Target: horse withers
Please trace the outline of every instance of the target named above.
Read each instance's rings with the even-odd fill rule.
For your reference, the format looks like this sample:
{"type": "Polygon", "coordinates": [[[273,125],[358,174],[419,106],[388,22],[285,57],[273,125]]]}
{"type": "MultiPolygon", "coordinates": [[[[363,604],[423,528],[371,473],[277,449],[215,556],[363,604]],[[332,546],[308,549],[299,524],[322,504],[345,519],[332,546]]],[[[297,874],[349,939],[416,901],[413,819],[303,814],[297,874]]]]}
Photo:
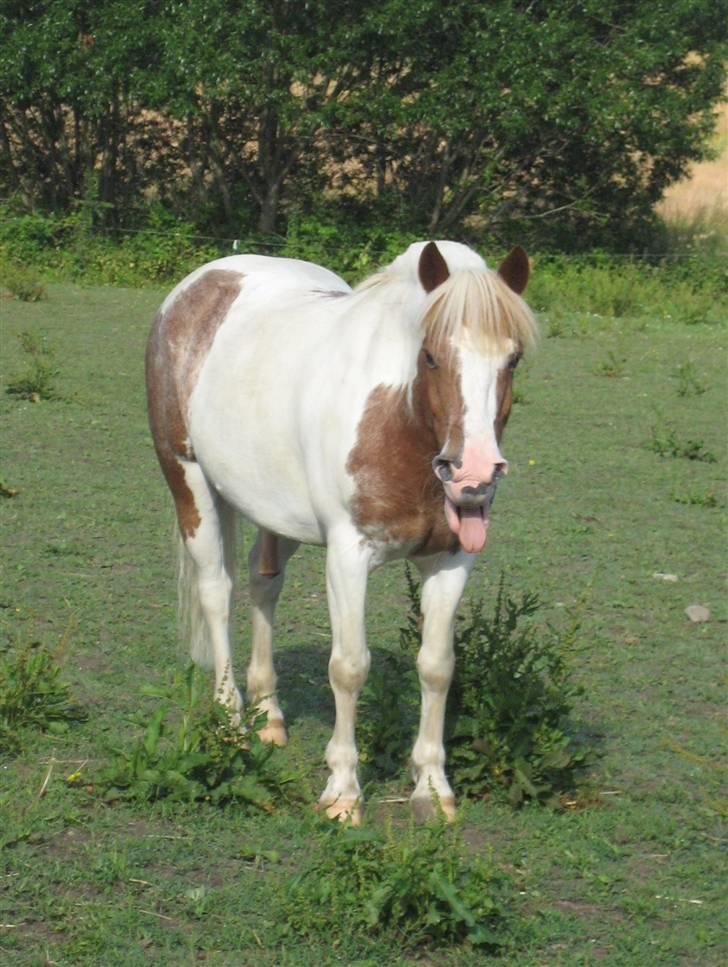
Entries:
{"type": "Polygon", "coordinates": [[[355,704],[371,663],[364,630],[367,575],[382,563],[402,557],[413,561],[421,573],[423,629],[417,664],[422,692],[421,719],[411,759],[415,785],[411,800],[416,816],[425,817],[440,809],[454,817],[454,795],[446,777],[443,738],[445,703],[454,667],[453,638],[455,612],[476,555],[484,547],[495,486],[508,469],[499,444],[511,409],[513,372],[523,351],[535,340],[536,322],[521,296],[530,274],[526,252],[516,246],[495,272],[471,249],[455,242],[415,243],[389,266],[353,289],[332,272],[307,262],[250,255],[231,256],[206,264],[184,279],[164,301],[153,323],[146,360],[150,425],[158,458],[175,503],[180,535],[180,603],[194,661],[214,668],[217,698],[237,712],[242,707],[230,657],[229,618],[234,572],[235,515],[242,514],[259,528],[249,559],[252,608],[252,651],[247,678],[247,697],[268,715],[260,738],[283,745],[287,738],[272,659],[273,617],[287,561],[301,542],[326,546],[326,586],[333,635],[329,671],[336,708],[335,727],[325,755],[331,773],[319,803],[330,817],[361,818],[355,737],[355,704]]]}

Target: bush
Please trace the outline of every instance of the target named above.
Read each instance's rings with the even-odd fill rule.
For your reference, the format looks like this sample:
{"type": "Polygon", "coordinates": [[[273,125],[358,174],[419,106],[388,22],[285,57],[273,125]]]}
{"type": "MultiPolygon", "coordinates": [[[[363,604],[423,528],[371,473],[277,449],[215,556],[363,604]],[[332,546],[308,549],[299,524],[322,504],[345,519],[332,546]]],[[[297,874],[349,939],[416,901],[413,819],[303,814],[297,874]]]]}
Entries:
{"type": "MultiPolygon", "coordinates": [[[[144,693],[160,699],[161,703],[149,719],[134,718],[131,722],[143,728],[143,732],[129,748],[112,749],[112,760],[89,780],[94,789],[107,799],[127,799],[145,802],[163,799],[209,802],[218,805],[234,802],[239,805],[271,813],[280,801],[294,799],[293,777],[280,771],[272,761],[277,747],[263,744],[255,733],[263,724],[257,711],[251,708],[240,725],[232,722],[229,710],[217,703],[207,703],[201,699],[201,687],[208,691],[209,683],[194,666],[190,664],[182,681],[175,682],[170,688],[145,688],[144,693]],[[182,715],[180,723],[172,723],[172,708],[181,705],[182,715]]],[[[73,781],[82,781],[77,774],[73,781]]]]}
{"type": "MultiPolygon", "coordinates": [[[[529,621],[540,607],[537,596],[526,591],[518,600],[507,593],[502,575],[491,619],[486,616],[482,599],[475,602],[456,627],[454,678],[449,697],[446,735],[447,767],[456,793],[477,798],[504,790],[513,806],[531,800],[557,805],[562,794],[571,791],[591,752],[572,721],[573,706],[582,691],[571,678],[570,657],[576,645],[579,628],[578,610],[563,631],[542,628],[529,621]]],[[[400,669],[397,680],[406,696],[390,707],[402,729],[399,748],[395,744],[393,728],[364,731],[363,753],[367,763],[389,762],[402,748],[419,694],[413,662],[420,645],[418,586],[407,569],[410,607],[406,626],[401,629],[400,669]]],[[[378,703],[381,715],[388,715],[386,691],[366,714],[373,714],[378,703]]]]}
{"type": "Polygon", "coordinates": [[[71,699],[70,686],[61,679],[62,670],[56,654],[40,643],[33,641],[0,655],[0,753],[13,754],[20,750],[21,742],[20,732],[24,727],[42,731],[63,731],[71,721],[83,721],[87,717],[85,711],[71,699]]]}
{"type": "Polygon", "coordinates": [[[23,351],[27,358],[27,368],[9,379],[6,389],[8,394],[17,398],[34,402],[57,399],[57,395],[54,384],[59,371],[52,362],[53,352],[48,346],[41,343],[36,336],[28,332],[21,332],[18,337],[23,351]]]}
{"type": "Polygon", "coordinates": [[[459,626],[456,637],[456,669],[449,710],[448,762],[456,791],[476,798],[504,788],[511,803],[518,806],[528,799],[558,805],[560,795],[573,789],[578,775],[587,762],[589,751],[572,721],[573,705],[583,691],[572,680],[570,662],[579,631],[578,610],[564,631],[541,628],[531,622],[521,625],[522,619],[530,619],[540,607],[537,595],[525,591],[518,600],[507,593],[502,575],[491,619],[486,617],[482,601],[474,602],[468,617],[459,626]]]}
{"type": "Polygon", "coordinates": [[[14,263],[4,263],[0,271],[0,277],[3,287],[13,296],[23,302],[36,302],[45,297],[45,288],[39,275],[34,269],[25,267],[14,263]]]}
{"type": "Polygon", "coordinates": [[[507,877],[471,851],[466,852],[456,829],[437,824],[422,828],[395,829],[388,825],[383,831],[327,824],[316,834],[313,855],[304,871],[293,879],[284,900],[285,933],[333,942],[340,957],[355,956],[385,939],[406,951],[466,943],[483,948],[498,948],[506,941],[506,906],[511,890],[507,877]]]}

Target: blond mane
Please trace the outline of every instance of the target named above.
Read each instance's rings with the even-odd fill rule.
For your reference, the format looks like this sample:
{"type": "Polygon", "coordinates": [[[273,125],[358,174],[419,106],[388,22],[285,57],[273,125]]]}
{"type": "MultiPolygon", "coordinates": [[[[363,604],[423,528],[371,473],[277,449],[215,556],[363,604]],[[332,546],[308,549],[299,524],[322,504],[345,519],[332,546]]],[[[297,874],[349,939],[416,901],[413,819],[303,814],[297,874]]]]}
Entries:
{"type": "Polygon", "coordinates": [[[427,337],[435,345],[466,343],[482,354],[498,354],[508,351],[509,345],[515,345],[520,352],[536,343],[538,332],[536,321],[526,302],[512,290],[495,270],[485,269],[462,269],[455,272],[433,292],[423,315],[423,326],[427,337]]]}

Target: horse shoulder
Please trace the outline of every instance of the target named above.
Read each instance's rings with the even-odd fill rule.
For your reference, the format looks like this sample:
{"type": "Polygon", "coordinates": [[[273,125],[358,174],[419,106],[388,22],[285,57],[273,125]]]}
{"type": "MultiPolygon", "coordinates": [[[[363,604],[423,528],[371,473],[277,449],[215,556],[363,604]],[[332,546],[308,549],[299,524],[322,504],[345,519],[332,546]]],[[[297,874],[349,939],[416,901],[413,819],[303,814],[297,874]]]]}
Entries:
{"type": "Polygon", "coordinates": [[[362,533],[372,540],[409,547],[411,553],[432,553],[443,550],[451,550],[456,544],[445,520],[441,488],[432,471],[432,447],[426,432],[415,420],[410,410],[404,389],[379,384],[370,393],[357,428],[355,443],[348,456],[346,468],[354,483],[351,511],[355,522],[362,533]]]}

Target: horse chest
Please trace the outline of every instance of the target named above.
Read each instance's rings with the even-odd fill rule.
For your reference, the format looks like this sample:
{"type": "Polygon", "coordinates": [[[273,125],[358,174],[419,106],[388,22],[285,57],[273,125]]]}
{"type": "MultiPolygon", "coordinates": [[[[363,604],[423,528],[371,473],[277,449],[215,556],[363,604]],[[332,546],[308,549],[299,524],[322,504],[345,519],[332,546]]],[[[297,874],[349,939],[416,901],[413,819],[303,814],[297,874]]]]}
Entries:
{"type": "Polygon", "coordinates": [[[354,481],[355,488],[351,504],[352,514],[359,529],[374,543],[405,548],[410,555],[427,554],[457,550],[458,541],[447,525],[444,510],[442,490],[432,471],[433,448],[426,432],[409,415],[402,391],[380,385],[371,393],[357,430],[356,442],[349,455],[346,468],[354,481]]]}

